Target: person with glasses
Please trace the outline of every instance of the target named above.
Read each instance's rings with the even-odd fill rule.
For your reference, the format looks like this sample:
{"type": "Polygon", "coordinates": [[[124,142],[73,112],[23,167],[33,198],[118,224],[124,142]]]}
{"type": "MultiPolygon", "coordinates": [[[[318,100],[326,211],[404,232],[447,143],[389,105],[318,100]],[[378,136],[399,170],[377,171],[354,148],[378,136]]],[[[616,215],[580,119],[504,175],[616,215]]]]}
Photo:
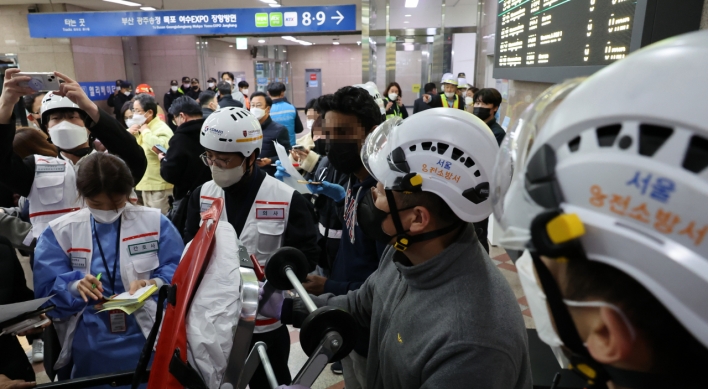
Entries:
{"type": "MultiPolygon", "coordinates": [[[[200,223],[200,213],[210,207],[215,198],[224,198],[225,209],[221,214],[222,221],[228,221],[234,228],[249,253],[255,255],[261,265],[265,266],[273,253],[280,247],[289,246],[299,249],[306,255],[310,264],[308,271],[314,270],[320,251],[317,241],[317,233],[312,206],[301,194],[282,182],[266,174],[257,164],[263,145],[263,134],[260,123],[254,114],[242,108],[230,107],[217,110],[201,126],[200,143],[206,149],[201,159],[211,170],[212,180],[195,189],[189,199],[184,241],[189,242],[197,233],[200,223]]],[[[288,361],[290,348],[290,336],[287,328],[278,321],[258,316],[251,346],[260,340],[267,344],[267,352],[279,384],[291,383],[288,361]]],[[[264,370],[259,367],[249,384],[252,389],[270,388],[264,370]]]]}
{"type": "Polygon", "coordinates": [[[193,190],[211,179],[211,172],[208,166],[200,161],[200,155],[204,153],[204,148],[199,142],[201,128],[204,122],[200,105],[187,95],[178,98],[173,102],[169,112],[173,119],[176,130],[173,137],[169,141],[169,147],[160,164],[160,174],[164,180],[174,185],[173,191],[174,201],[168,216],[180,233],[183,233],[186,217],[187,200],[183,201],[193,190]]]}
{"type": "Polygon", "coordinates": [[[160,159],[159,154],[155,149],[159,150],[160,146],[167,149],[173,133],[169,126],[157,117],[157,104],[153,96],[146,94],[136,96],[133,106],[133,126],[128,129],[136,138],[148,161],[148,165],[145,175],[135,188],[142,192],[143,205],[160,209],[165,216],[170,208],[169,199],[172,195],[173,185],[165,181],[160,174],[160,159]]]}

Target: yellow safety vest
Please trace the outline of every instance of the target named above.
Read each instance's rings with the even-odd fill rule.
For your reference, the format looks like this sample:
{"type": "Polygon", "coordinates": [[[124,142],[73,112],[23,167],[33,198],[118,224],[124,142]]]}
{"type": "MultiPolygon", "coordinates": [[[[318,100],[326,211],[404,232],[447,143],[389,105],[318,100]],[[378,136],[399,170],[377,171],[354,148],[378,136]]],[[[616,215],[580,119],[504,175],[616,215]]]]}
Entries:
{"type": "MultiPolygon", "coordinates": [[[[388,114],[386,115],[386,119],[389,119],[396,116],[401,117],[402,117],[402,114],[396,103],[394,102],[391,108],[393,110],[393,114],[388,114]]],[[[390,101],[388,98],[384,98],[384,104],[386,104],[390,101]]]]}
{"type": "MultiPolygon", "coordinates": [[[[441,96],[440,94],[442,101],[442,106],[446,108],[450,108],[446,97],[443,93],[441,96]]],[[[452,108],[458,109],[459,107],[459,96],[457,95],[455,95],[455,100],[452,108]]]]}

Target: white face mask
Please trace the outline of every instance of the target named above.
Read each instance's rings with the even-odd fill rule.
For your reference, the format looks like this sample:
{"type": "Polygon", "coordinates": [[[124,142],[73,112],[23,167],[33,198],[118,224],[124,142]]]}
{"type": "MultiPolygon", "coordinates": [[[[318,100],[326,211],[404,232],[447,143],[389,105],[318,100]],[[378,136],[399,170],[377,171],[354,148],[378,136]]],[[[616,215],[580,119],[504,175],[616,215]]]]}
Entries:
{"type": "Polygon", "coordinates": [[[465,96],[465,104],[469,106],[472,106],[474,104],[473,97],[471,97],[467,96],[466,98],[465,96]]]}
{"type": "Polygon", "coordinates": [[[77,125],[65,120],[54,126],[49,129],[49,133],[52,143],[58,147],[65,150],[71,150],[87,142],[88,138],[87,128],[77,125]]]}
{"type": "Polygon", "coordinates": [[[215,84],[210,82],[209,84],[208,82],[208,87],[211,88],[212,88],[216,85],[215,84]]]}
{"type": "Polygon", "coordinates": [[[307,129],[311,131],[313,125],[315,120],[313,119],[307,119],[306,125],[307,129]]]}
{"type": "Polygon", "coordinates": [[[130,91],[127,91],[123,92],[125,96],[130,96],[131,92],[130,91]]]}
{"type": "Polygon", "coordinates": [[[252,107],[250,110],[251,113],[259,120],[265,116],[265,110],[258,108],[252,107]]]}
{"type": "Polygon", "coordinates": [[[144,115],[140,114],[134,114],[132,118],[132,124],[141,125],[145,123],[147,119],[146,118],[144,115]]]}
{"type": "MultiPolygon", "coordinates": [[[[230,169],[223,169],[213,165],[210,168],[212,173],[212,177],[214,181],[218,186],[222,188],[226,188],[231,186],[239,182],[245,174],[243,166],[243,162],[240,166],[230,169]]],[[[246,162],[244,159],[244,163],[246,162]]]]}
{"type": "Polygon", "coordinates": [[[456,94],[455,92],[445,92],[445,96],[449,99],[455,98],[456,94]]]}
{"type": "Polygon", "coordinates": [[[395,93],[390,93],[389,92],[388,97],[391,102],[396,102],[398,95],[395,93]]]}
{"type": "Polygon", "coordinates": [[[247,95],[249,94],[249,90],[247,89],[243,89],[241,90],[242,94],[247,95]]]}
{"type": "Polygon", "coordinates": [[[96,222],[103,224],[110,224],[117,220],[122,214],[125,209],[125,205],[117,210],[102,210],[96,209],[89,207],[89,210],[96,222]]]}
{"type": "Polygon", "coordinates": [[[187,83],[185,84],[183,84],[183,88],[185,89],[189,89],[191,86],[191,84],[187,83]]]}
{"type": "Polygon", "coordinates": [[[174,85],[176,86],[171,86],[171,90],[175,92],[178,90],[178,86],[174,85]]]}

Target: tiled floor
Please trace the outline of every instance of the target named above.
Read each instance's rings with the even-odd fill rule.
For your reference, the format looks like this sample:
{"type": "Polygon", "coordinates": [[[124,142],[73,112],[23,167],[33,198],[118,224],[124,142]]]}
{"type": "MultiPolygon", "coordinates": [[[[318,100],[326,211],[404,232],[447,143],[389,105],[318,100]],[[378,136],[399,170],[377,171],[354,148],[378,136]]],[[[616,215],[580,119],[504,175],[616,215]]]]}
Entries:
{"type": "MultiPolygon", "coordinates": [[[[517,298],[518,303],[526,324],[527,328],[536,328],[527,305],[526,299],[520,284],[516,268],[507,254],[502,248],[492,246],[490,256],[510,284],[517,298]]],[[[299,330],[294,328],[289,328],[291,339],[291,349],[289,365],[293,378],[308,359],[299,345],[299,330]]],[[[334,375],[328,365],[313,386],[313,389],[341,389],[345,386],[341,375],[334,375]]],[[[48,378],[44,372],[42,363],[34,365],[38,383],[44,383],[49,382],[48,378]]],[[[27,272],[29,269],[28,258],[22,258],[23,264],[27,272]]],[[[25,339],[20,337],[21,342],[27,351],[30,348],[25,339]]]]}

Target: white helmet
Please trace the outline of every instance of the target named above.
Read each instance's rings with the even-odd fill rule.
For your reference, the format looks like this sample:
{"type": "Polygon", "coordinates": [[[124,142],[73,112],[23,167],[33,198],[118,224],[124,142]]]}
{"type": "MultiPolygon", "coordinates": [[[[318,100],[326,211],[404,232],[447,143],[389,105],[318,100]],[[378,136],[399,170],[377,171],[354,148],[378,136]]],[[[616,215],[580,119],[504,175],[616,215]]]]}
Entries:
{"type": "Polygon", "coordinates": [[[44,97],[41,103],[40,113],[42,121],[45,125],[49,122],[47,118],[48,114],[53,111],[59,109],[74,109],[79,111],[84,112],[80,107],[69,99],[69,98],[58,95],[53,92],[48,92],[44,97]]]}
{"type": "Polygon", "coordinates": [[[444,84],[451,84],[457,86],[458,84],[458,79],[454,77],[452,73],[446,73],[442,76],[441,83],[444,84]]]}
{"type": "Polygon", "coordinates": [[[531,239],[537,247],[537,237],[546,233],[547,251],[578,241],[586,257],[619,269],[639,282],[658,299],[695,338],[708,348],[708,312],[705,301],[708,296],[708,195],[708,111],[703,107],[708,80],[705,65],[708,61],[708,30],[671,38],[643,49],[605,68],[584,81],[574,80],[547,90],[524,113],[517,126],[503,142],[492,187],[495,216],[505,230],[506,247],[519,249],[531,239]],[[575,228],[561,228],[564,221],[551,226],[552,221],[539,228],[539,220],[556,209],[564,216],[577,215],[575,228]],[[681,96],[681,103],[672,105],[667,111],[666,96],[681,96]],[[513,171],[513,179],[504,179],[513,171]]]}
{"type": "Polygon", "coordinates": [[[256,149],[261,150],[263,136],[261,127],[259,122],[253,114],[244,108],[230,107],[226,107],[213,112],[205,121],[202,126],[200,140],[200,144],[207,149],[217,152],[230,153],[240,153],[248,158],[256,149]]]}
{"type": "Polygon", "coordinates": [[[405,191],[421,190],[434,193],[443,198],[458,217],[467,222],[480,222],[492,213],[491,203],[488,199],[490,181],[498,148],[496,140],[487,125],[477,117],[465,111],[440,108],[433,108],[414,115],[404,120],[396,117],[387,120],[368,136],[362,151],[362,160],[369,173],[390,190],[405,191]],[[436,131],[430,129],[445,129],[436,131]]]}
{"type": "Polygon", "coordinates": [[[458,84],[457,84],[459,89],[466,89],[470,88],[470,87],[467,82],[466,78],[458,78],[458,84]]]}
{"type": "Polygon", "coordinates": [[[386,110],[381,96],[375,83],[371,81],[364,84],[360,84],[352,85],[355,87],[365,89],[374,99],[377,104],[380,108],[382,116],[385,115],[386,110]]]}

